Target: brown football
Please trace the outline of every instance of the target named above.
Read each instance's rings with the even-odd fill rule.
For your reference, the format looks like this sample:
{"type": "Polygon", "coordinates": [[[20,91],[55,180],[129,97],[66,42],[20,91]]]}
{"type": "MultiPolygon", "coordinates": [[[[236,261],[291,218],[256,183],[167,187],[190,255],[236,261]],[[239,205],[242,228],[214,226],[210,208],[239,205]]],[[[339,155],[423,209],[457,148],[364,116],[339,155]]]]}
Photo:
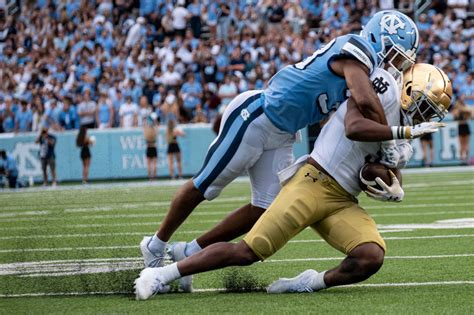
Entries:
{"type": "MultiPolygon", "coordinates": [[[[382,189],[375,181],[375,177],[380,177],[389,187],[392,183],[391,178],[389,171],[390,169],[384,165],[379,163],[370,162],[365,164],[362,167],[359,174],[359,185],[362,190],[367,190],[367,185],[362,182],[363,178],[371,186],[377,189],[382,189]]],[[[401,185],[402,183],[402,179],[400,170],[396,169],[391,169],[398,179],[401,185]]]]}

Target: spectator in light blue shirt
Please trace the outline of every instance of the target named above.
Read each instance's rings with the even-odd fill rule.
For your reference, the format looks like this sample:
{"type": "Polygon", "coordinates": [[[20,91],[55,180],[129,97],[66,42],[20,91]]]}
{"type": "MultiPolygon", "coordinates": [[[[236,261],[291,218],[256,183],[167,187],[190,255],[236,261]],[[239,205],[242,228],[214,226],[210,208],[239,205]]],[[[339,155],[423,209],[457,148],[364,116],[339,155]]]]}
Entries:
{"type": "Polygon", "coordinates": [[[114,118],[114,112],[113,107],[111,103],[107,98],[106,94],[101,94],[101,95],[98,102],[98,106],[96,114],[96,120],[98,124],[98,128],[101,129],[111,128],[113,126],[114,118]]]}
{"type": "Polygon", "coordinates": [[[459,88],[459,94],[463,96],[465,104],[472,109],[474,108],[474,73],[469,73],[466,78],[466,80],[463,85],[462,84],[459,88]]]}
{"type": "Polygon", "coordinates": [[[7,178],[9,183],[9,187],[12,188],[16,188],[17,181],[18,175],[18,169],[17,164],[15,159],[12,155],[8,154],[7,154],[5,150],[1,150],[0,153],[0,168],[7,178]]]}
{"type": "Polygon", "coordinates": [[[15,132],[27,132],[31,131],[32,123],[32,113],[30,109],[28,108],[28,104],[26,100],[22,100],[21,103],[21,107],[17,112],[15,116],[15,132]]]}
{"type": "Polygon", "coordinates": [[[3,131],[8,133],[9,132],[13,132],[15,127],[15,113],[13,109],[12,101],[10,97],[5,98],[5,106],[2,113],[2,118],[3,122],[2,123],[3,131]]]}
{"type": "Polygon", "coordinates": [[[193,73],[189,73],[187,76],[187,81],[183,85],[180,91],[181,96],[183,100],[183,106],[187,113],[189,118],[193,117],[193,112],[197,106],[201,104],[202,92],[202,87],[200,83],[195,81],[195,77],[193,73]]]}
{"type": "Polygon", "coordinates": [[[136,84],[135,80],[131,79],[130,82],[130,95],[132,98],[133,103],[138,103],[140,98],[142,95],[142,88],[136,84]]]}
{"type": "Polygon", "coordinates": [[[74,106],[72,106],[72,100],[70,97],[66,97],[63,104],[63,108],[59,115],[59,124],[61,128],[66,130],[77,129],[79,126],[79,121],[76,110],[74,106]]]}
{"type": "Polygon", "coordinates": [[[144,16],[149,14],[153,12],[155,9],[157,5],[157,1],[155,0],[140,0],[140,8],[139,13],[140,11],[140,16],[144,16]]]}

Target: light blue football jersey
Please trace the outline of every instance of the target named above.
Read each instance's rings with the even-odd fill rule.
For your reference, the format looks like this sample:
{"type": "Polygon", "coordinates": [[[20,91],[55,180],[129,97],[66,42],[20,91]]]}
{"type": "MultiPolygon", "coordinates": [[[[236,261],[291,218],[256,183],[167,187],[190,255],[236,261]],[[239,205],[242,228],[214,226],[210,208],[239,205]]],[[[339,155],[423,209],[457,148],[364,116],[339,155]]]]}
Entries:
{"type": "Polygon", "coordinates": [[[375,51],[367,41],[358,35],[345,35],[336,38],[304,60],[296,64],[287,66],[273,76],[264,92],[264,112],[277,128],[288,132],[294,133],[300,129],[320,121],[327,117],[329,113],[337,108],[349,95],[345,79],[333,72],[329,66],[332,61],[339,58],[349,58],[357,60],[364,64],[371,74],[376,66],[377,58],[375,51]]]}

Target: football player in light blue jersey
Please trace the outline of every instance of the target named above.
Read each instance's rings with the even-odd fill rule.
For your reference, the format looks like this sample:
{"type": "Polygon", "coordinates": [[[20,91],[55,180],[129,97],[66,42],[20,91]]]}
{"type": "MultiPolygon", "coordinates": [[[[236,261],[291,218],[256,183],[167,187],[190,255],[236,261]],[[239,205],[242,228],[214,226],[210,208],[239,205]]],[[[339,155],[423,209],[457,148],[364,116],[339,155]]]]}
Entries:
{"type": "MultiPolygon", "coordinates": [[[[252,193],[251,202],[231,213],[213,229],[189,243],[177,242],[169,250],[173,259],[178,260],[190,255],[215,242],[231,240],[247,232],[271,203],[280,190],[278,173],[292,163],[292,149],[295,131],[328,117],[330,111],[334,110],[350,95],[365,117],[382,124],[387,124],[380,101],[373,89],[369,76],[377,65],[387,63],[395,68],[393,72],[400,72],[408,64],[413,64],[417,47],[412,44],[418,42],[418,34],[415,24],[406,16],[396,11],[383,11],[373,16],[361,36],[349,35],[338,37],[300,63],[285,67],[272,78],[267,89],[263,91],[247,91],[237,96],[228,106],[224,113],[219,133],[209,148],[203,167],[194,177],[180,188],[173,199],[169,210],[156,234],[143,239],[140,246],[146,268],[162,266],[165,249],[171,236],[193,210],[205,199],[211,200],[218,196],[224,187],[246,171],[250,177],[252,193]]],[[[383,147],[386,162],[393,165],[397,163],[394,145],[383,147]]],[[[191,291],[190,282],[183,278],[182,288],[186,291],[191,291]]],[[[359,141],[365,141],[362,135],[359,141]]]]}
{"type": "MultiPolygon", "coordinates": [[[[294,133],[308,125],[317,123],[323,120],[349,96],[349,90],[348,83],[352,83],[353,77],[348,72],[354,71],[351,67],[357,67],[359,72],[365,77],[373,71],[377,64],[377,55],[373,47],[363,37],[356,35],[344,35],[336,38],[304,60],[296,64],[287,66],[278,72],[271,80],[267,89],[263,92],[264,102],[263,110],[273,124],[280,129],[290,133],[294,133]]],[[[365,100],[359,100],[360,103],[370,103],[365,100]]],[[[355,97],[360,96],[356,92],[355,97]]]]}

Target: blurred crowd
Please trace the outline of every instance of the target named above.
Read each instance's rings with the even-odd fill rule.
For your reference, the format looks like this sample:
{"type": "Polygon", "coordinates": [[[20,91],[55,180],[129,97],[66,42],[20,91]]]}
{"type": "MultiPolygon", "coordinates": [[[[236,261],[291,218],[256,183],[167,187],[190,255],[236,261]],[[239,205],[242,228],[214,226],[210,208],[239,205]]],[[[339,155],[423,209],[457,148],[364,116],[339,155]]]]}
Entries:
{"type": "MultiPolygon", "coordinates": [[[[181,123],[212,122],[220,111],[239,93],[246,90],[265,88],[270,77],[284,66],[295,63],[308,56],[336,36],[359,31],[364,23],[378,10],[395,8],[413,17],[414,12],[413,1],[382,0],[378,1],[350,0],[313,1],[305,0],[227,0],[143,0],[139,1],[109,0],[86,1],[74,0],[40,0],[36,1],[21,1],[20,12],[10,17],[3,9],[0,21],[0,132],[18,132],[37,131],[44,127],[59,130],[77,129],[81,126],[92,128],[130,127],[141,126],[148,115],[154,111],[163,123],[172,120],[181,123]]],[[[419,17],[418,25],[421,39],[417,62],[429,62],[444,69],[453,81],[457,104],[474,107],[474,25],[468,0],[434,1],[419,17]]]]}

